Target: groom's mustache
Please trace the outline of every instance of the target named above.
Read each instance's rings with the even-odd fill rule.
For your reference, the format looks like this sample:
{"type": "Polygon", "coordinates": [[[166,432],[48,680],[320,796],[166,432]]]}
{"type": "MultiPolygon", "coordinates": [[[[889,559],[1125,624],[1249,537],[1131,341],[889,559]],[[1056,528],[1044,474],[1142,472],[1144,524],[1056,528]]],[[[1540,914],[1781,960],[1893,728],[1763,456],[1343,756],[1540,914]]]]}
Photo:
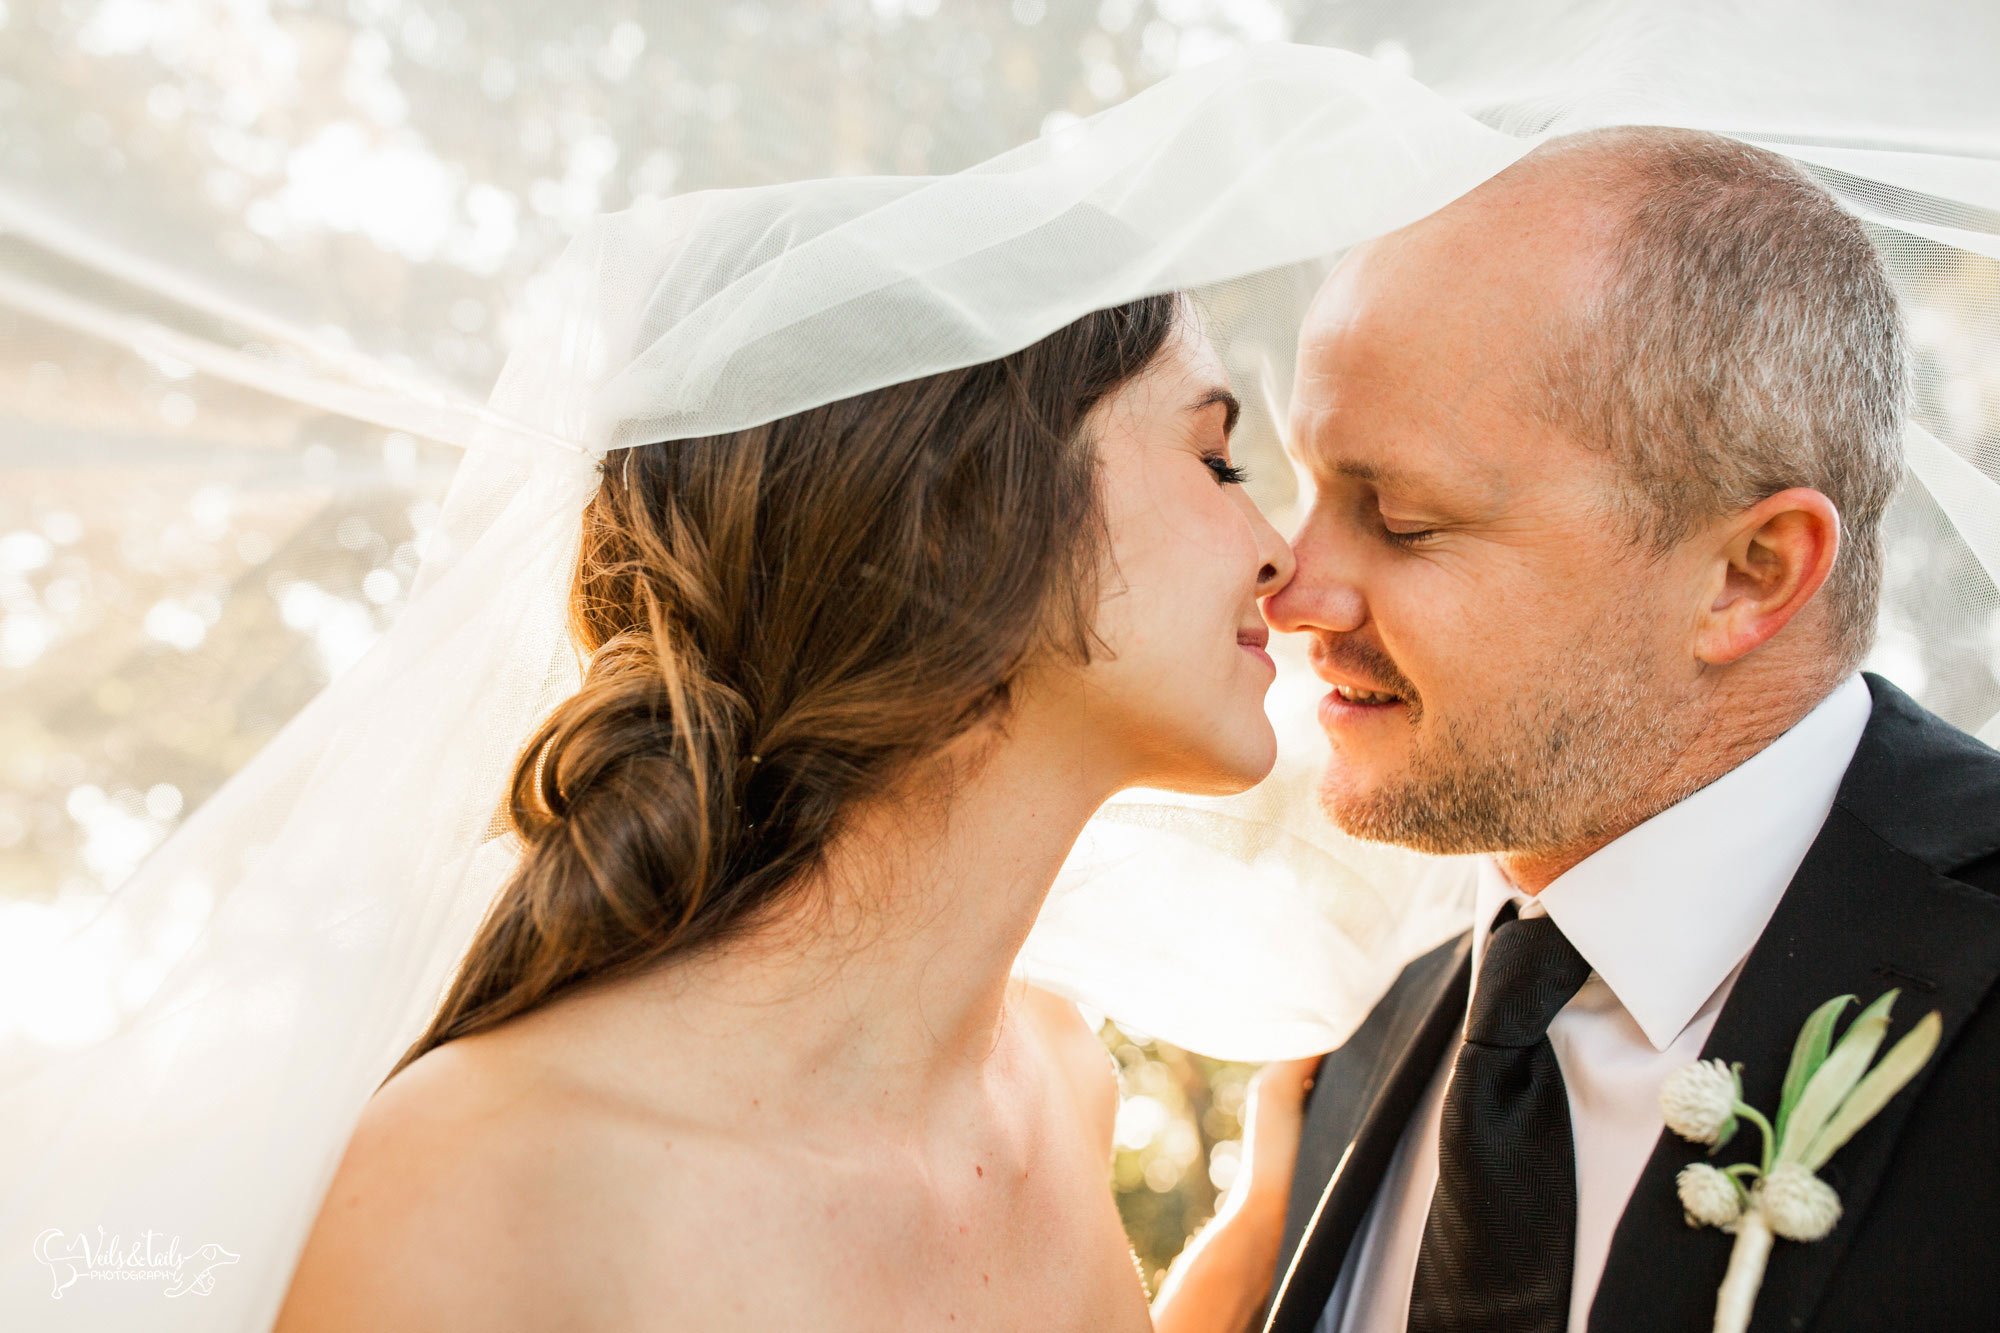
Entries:
{"type": "Polygon", "coordinates": [[[1353,638],[1314,635],[1309,654],[1312,666],[1323,678],[1330,674],[1344,677],[1343,683],[1354,683],[1378,692],[1395,694],[1415,711],[1419,701],[1414,686],[1387,655],[1379,649],[1353,638]]]}

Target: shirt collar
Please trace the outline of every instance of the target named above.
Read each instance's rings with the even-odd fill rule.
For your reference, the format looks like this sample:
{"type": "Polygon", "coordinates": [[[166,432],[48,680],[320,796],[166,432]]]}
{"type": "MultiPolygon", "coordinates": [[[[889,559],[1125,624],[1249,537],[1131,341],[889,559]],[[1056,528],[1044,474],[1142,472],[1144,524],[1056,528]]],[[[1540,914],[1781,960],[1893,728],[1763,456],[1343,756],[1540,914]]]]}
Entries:
{"type": "Polygon", "coordinates": [[[1507,900],[1545,910],[1616,996],[1656,1050],[1663,1052],[1754,946],[1824,822],[1873,708],[1870,691],[1858,673],[1847,678],[1791,729],[1731,771],[1597,851],[1531,898],[1514,887],[1491,857],[1480,857],[1472,964],[1476,972],[1493,917],[1507,900]]]}

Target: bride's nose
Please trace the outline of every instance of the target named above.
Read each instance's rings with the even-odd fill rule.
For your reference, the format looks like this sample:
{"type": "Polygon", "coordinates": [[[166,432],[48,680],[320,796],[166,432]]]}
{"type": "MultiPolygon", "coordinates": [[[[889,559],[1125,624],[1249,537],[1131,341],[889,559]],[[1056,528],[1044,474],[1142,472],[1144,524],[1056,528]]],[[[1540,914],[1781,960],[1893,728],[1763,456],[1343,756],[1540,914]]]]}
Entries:
{"type": "Polygon", "coordinates": [[[1261,599],[1273,596],[1282,591],[1290,582],[1296,570],[1296,560],[1291,546],[1258,509],[1253,521],[1257,532],[1260,556],[1263,562],[1259,571],[1256,592],[1257,597],[1261,599]]]}

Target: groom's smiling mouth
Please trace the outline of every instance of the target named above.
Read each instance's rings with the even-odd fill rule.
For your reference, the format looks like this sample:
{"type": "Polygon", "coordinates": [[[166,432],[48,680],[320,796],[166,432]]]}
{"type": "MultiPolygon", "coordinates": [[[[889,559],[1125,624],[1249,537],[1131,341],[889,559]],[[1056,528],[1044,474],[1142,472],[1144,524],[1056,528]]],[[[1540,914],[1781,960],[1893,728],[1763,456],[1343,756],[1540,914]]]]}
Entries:
{"type": "Polygon", "coordinates": [[[1407,702],[1403,697],[1392,692],[1371,689],[1336,682],[1319,706],[1319,719],[1324,730],[1364,718],[1402,712],[1407,702]]]}
{"type": "Polygon", "coordinates": [[[1310,655],[1315,673],[1332,688],[1318,706],[1321,728],[1328,730],[1386,716],[1414,717],[1413,692],[1408,690],[1395,668],[1378,652],[1351,640],[1331,642],[1317,641],[1310,655]],[[1375,680],[1389,680],[1404,688],[1384,688],[1375,680]]]}
{"type": "Polygon", "coordinates": [[[1383,705],[1402,702],[1401,698],[1393,693],[1364,690],[1344,685],[1335,685],[1332,692],[1347,703],[1366,705],[1383,705]]]}
{"type": "Polygon", "coordinates": [[[1405,698],[1395,693],[1330,681],[1332,689],[1322,700],[1318,709],[1318,720],[1322,729],[1331,736],[1374,721],[1391,717],[1409,718],[1405,698]]]}

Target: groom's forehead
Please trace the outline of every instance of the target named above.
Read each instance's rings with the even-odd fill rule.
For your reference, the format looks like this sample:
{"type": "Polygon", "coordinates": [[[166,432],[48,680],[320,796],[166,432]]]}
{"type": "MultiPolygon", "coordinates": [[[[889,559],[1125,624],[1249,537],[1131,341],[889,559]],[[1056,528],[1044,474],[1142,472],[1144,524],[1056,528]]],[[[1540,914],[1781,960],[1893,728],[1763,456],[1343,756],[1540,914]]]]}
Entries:
{"type": "Polygon", "coordinates": [[[1383,336],[1364,326],[1301,361],[1291,403],[1288,448],[1327,455],[1321,461],[1331,467],[1338,455],[1372,440],[1403,443],[1418,439],[1433,447],[1424,450],[1462,458],[1482,453],[1481,441],[1527,417],[1532,397],[1532,369],[1507,350],[1495,357],[1383,336]]]}
{"type": "Polygon", "coordinates": [[[1353,247],[1339,260],[1316,294],[1301,328],[1299,370],[1302,380],[1313,376],[1316,361],[1334,360],[1350,369],[1379,347],[1419,371],[1428,370],[1445,379],[1521,361],[1552,327],[1585,317],[1609,275],[1621,210],[1579,188],[1568,173],[1540,170],[1513,181],[1496,180],[1412,225],[1353,247]]]}
{"type": "Polygon", "coordinates": [[[1549,424],[1541,405],[1546,392],[1546,359],[1559,343],[1560,322],[1577,316],[1573,285],[1553,293],[1534,276],[1509,278],[1499,291],[1471,271],[1455,275],[1405,263],[1411,254],[1385,257],[1378,252],[1366,260],[1368,271],[1337,272],[1321,291],[1301,335],[1285,445],[1299,463],[1325,473],[1385,476],[1398,465],[1406,472],[1430,465],[1457,473],[1469,464],[1491,468],[1516,455],[1533,462],[1549,424]]]}

